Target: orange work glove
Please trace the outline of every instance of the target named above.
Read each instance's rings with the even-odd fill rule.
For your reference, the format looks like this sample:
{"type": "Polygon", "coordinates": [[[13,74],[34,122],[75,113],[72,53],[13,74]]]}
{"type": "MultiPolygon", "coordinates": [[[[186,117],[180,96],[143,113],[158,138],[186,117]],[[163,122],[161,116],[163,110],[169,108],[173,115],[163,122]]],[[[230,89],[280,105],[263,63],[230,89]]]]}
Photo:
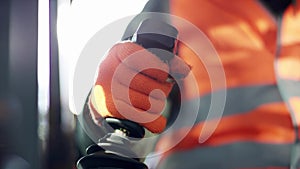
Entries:
{"type": "Polygon", "coordinates": [[[125,42],[114,45],[107,54],[107,55],[100,65],[98,71],[95,84],[90,95],[89,103],[94,121],[107,117],[112,117],[130,120],[138,123],[153,133],[159,133],[163,131],[166,125],[166,119],[161,114],[164,108],[166,99],[172,88],[174,82],[167,82],[170,72],[184,78],[189,73],[189,67],[181,60],[176,57],[172,58],[167,64],[156,56],[142,47],[132,42],[125,42]]]}

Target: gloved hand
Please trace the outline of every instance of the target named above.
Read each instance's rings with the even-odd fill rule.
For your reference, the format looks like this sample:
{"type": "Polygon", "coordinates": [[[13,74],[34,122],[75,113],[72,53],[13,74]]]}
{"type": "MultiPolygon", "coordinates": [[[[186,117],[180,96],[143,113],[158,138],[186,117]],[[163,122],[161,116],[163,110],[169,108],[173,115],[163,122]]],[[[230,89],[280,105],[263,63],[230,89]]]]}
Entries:
{"type": "Polygon", "coordinates": [[[175,57],[166,63],[161,60],[156,56],[142,47],[132,42],[125,42],[114,45],[107,54],[105,58],[100,64],[95,84],[92,90],[89,100],[89,104],[94,121],[96,122],[105,117],[112,117],[130,120],[138,123],[153,133],[159,133],[163,131],[166,125],[166,119],[161,114],[164,108],[166,99],[170,92],[174,83],[172,82],[167,82],[168,77],[170,72],[183,78],[189,73],[189,66],[185,64],[182,60],[177,57],[175,57]]]}

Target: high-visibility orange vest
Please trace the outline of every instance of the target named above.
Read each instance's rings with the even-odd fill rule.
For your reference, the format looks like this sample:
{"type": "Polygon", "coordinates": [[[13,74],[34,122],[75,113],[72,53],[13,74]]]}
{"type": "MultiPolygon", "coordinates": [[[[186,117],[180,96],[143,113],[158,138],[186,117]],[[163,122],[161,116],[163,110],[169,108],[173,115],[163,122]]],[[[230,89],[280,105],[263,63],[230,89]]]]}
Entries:
{"type": "MultiPolygon", "coordinates": [[[[191,100],[200,96],[201,104],[195,126],[183,140],[161,158],[157,168],[170,169],[192,169],[207,168],[212,169],[261,168],[288,169],[291,165],[295,168],[300,168],[300,68],[300,0],[286,8],[282,16],[281,22],[276,21],[266,9],[256,0],[227,1],[223,0],[170,0],[169,5],[170,14],[181,17],[192,23],[205,33],[217,51],[222,63],[226,79],[226,88],[220,86],[212,89],[210,80],[205,67],[193,51],[184,45],[180,45],[179,54],[186,62],[192,66],[192,71],[198,82],[199,92],[195,93],[193,88],[189,87],[189,82],[185,81],[185,100],[191,100]],[[203,143],[199,143],[199,135],[204,124],[205,116],[210,105],[210,94],[223,90],[227,92],[226,103],[222,118],[213,134],[203,143]]],[[[172,137],[165,137],[158,142],[158,150],[172,142],[172,137]]],[[[186,31],[184,25],[175,25],[180,33],[186,31]]],[[[178,131],[173,136],[177,137],[187,129],[183,128],[178,131]]],[[[195,41],[194,36],[190,36],[190,41],[195,41]]]]}

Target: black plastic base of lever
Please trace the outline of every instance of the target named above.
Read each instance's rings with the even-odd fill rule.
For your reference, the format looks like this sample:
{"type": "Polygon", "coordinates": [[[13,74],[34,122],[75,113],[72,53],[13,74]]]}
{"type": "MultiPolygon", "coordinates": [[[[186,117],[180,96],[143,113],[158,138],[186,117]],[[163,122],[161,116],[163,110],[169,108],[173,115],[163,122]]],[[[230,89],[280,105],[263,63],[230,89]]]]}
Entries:
{"type": "Polygon", "coordinates": [[[134,122],[128,120],[122,119],[113,118],[107,117],[109,118],[105,118],[105,123],[108,123],[114,130],[121,129],[126,129],[127,132],[126,135],[133,138],[143,138],[145,134],[145,131],[143,127],[142,127],[138,124],[134,122]]]}
{"type": "Polygon", "coordinates": [[[78,160],[77,164],[77,168],[80,169],[148,169],[146,165],[145,164],[134,159],[124,157],[109,153],[105,153],[102,148],[96,145],[94,145],[89,148],[88,153],[92,153],[85,156],[78,160]]]}

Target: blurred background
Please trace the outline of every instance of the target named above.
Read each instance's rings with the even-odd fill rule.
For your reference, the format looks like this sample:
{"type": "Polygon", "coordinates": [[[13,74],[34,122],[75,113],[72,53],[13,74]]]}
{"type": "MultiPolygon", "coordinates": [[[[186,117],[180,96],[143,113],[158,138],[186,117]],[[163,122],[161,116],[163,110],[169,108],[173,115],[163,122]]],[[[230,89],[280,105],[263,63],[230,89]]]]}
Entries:
{"type": "Polygon", "coordinates": [[[0,7],[0,130],[0,169],[71,169],[76,168],[76,161],[84,154],[84,150],[90,142],[88,138],[77,124],[71,98],[72,78],[78,56],[89,39],[104,26],[120,18],[139,13],[147,0],[121,0],[109,0],[105,1],[91,0],[0,0],[0,7]]]}

